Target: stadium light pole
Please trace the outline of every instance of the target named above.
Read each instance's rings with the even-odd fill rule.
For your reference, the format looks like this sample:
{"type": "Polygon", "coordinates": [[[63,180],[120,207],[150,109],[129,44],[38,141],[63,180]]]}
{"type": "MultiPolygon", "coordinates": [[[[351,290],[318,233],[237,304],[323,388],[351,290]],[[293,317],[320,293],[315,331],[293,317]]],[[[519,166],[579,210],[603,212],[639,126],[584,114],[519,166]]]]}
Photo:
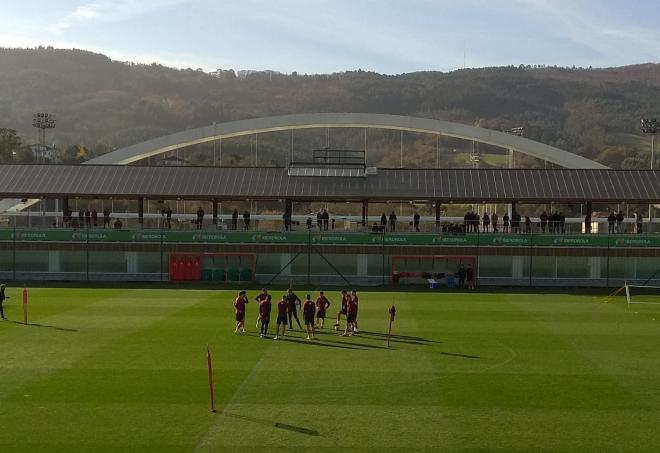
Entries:
{"type": "MultiPolygon", "coordinates": [[[[517,136],[522,137],[524,136],[524,127],[514,127],[509,129],[504,130],[503,132],[508,134],[517,136]]],[[[514,166],[514,150],[510,148],[508,151],[507,167],[511,170],[514,166]]],[[[507,207],[510,216],[512,214],[513,206],[512,204],[508,204],[507,207]]]]}
{"type": "Polygon", "coordinates": [[[33,113],[33,118],[32,125],[39,130],[38,144],[42,146],[42,153],[46,145],[45,134],[46,129],[50,129],[55,128],[56,122],[55,115],[53,114],[43,112],[33,113]]]}
{"type": "Polygon", "coordinates": [[[646,118],[641,120],[642,132],[651,135],[651,156],[650,169],[653,170],[655,161],[655,137],[660,131],[660,121],[656,118],[646,118]]]}

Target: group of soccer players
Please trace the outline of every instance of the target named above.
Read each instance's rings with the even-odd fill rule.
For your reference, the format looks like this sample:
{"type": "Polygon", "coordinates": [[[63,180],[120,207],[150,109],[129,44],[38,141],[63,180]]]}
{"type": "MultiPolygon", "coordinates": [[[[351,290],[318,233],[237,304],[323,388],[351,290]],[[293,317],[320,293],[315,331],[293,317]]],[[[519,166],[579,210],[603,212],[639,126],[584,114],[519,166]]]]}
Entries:
{"type": "MultiPolygon", "coordinates": [[[[322,290],[314,302],[309,293],[303,303],[290,287],[277,304],[277,315],[275,339],[280,335],[285,336],[287,323],[292,331],[294,319],[302,331],[302,327],[298,315],[298,308],[302,309],[307,340],[315,340],[315,329],[323,329],[327,311],[331,304],[322,290]]],[[[347,290],[341,290],[341,309],[337,313],[336,322],[334,326],[335,330],[340,331],[340,323],[342,314],[346,319],[346,326],[342,336],[351,336],[358,332],[357,316],[358,312],[358,297],[355,289],[349,294],[347,290]]],[[[268,330],[272,308],[271,296],[265,287],[255,299],[258,304],[258,316],[255,327],[260,331],[260,338],[267,338],[268,330]]],[[[248,299],[246,291],[240,291],[234,302],[236,324],[234,333],[245,332],[245,324],[246,306],[248,299]]]]}

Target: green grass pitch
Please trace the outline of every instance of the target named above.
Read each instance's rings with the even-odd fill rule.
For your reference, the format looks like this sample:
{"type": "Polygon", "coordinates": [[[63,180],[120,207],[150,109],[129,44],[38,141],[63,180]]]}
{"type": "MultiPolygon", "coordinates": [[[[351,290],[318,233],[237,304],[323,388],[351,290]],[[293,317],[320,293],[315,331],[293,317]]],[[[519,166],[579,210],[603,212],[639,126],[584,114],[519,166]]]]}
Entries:
{"type": "MultiPolygon", "coordinates": [[[[624,296],[606,303],[605,296],[482,292],[472,293],[422,292],[361,292],[359,321],[362,331],[357,337],[343,338],[327,327],[316,342],[308,342],[298,330],[282,342],[255,336],[255,291],[248,292],[247,334],[233,334],[233,291],[126,289],[34,289],[30,291],[30,326],[23,326],[19,289],[9,288],[5,309],[10,321],[0,322],[0,452],[42,451],[182,451],[309,452],[566,451],[660,451],[660,305],[626,305],[624,296]],[[213,350],[218,413],[209,412],[206,360],[207,342],[213,350]],[[387,307],[394,301],[398,310],[391,350],[386,349],[387,307]]],[[[326,291],[332,303],[331,314],[340,300],[335,292],[326,291]]]]}

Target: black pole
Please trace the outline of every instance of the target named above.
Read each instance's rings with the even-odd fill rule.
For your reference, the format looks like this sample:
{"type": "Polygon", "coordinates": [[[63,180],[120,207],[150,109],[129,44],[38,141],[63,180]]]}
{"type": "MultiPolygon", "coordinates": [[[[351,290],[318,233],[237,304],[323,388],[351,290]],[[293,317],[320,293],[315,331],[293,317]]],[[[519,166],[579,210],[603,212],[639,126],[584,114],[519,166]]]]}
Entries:
{"type": "Polygon", "coordinates": [[[385,285],[385,241],[384,236],[385,238],[385,232],[383,231],[381,235],[381,246],[382,266],[382,285],[385,285]]]}
{"type": "Polygon", "coordinates": [[[89,281],[89,226],[86,226],[86,280],[89,281]]]}
{"type": "Polygon", "coordinates": [[[164,255],[163,257],[164,249],[163,251],[164,242],[164,238],[163,225],[161,221],[160,226],[160,280],[162,281],[164,280],[163,265],[163,261],[164,255]]]}
{"type": "Polygon", "coordinates": [[[312,229],[308,230],[308,238],[307,259],[307,285],[311,284],[310,283],[311,269],[310,270],[311,264],[311,246],[312,248],[311,241],[311,230],[312,229]]]}
{"type": "Polygon", "coordinates": [[[12,259],[12,271],[13,279],[15,282],[16,278],[16,217],[13,217],[14,228],[13,229],[13,238],[12,259]]]}

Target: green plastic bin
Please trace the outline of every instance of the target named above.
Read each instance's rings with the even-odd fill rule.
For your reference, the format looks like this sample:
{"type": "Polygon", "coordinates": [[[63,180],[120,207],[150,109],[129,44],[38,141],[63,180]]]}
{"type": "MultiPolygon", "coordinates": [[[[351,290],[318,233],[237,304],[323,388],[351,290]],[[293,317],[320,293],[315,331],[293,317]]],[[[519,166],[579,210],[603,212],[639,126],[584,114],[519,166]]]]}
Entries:
{"type": "Polygon", "coordinates": [[[237,268],[233,268],[233,267],[227,269],[227,281],[238,281],[239,279],[239,269],[237,268]]]}
{"type": "Polygon", "coordinates": [[[240,272],[240,280],[243,281],[251,281],[252,279],[252,272],[250,268],[246,267],[247,268],[242,268],[240,272]]]}
{"type": "Polygon", "coordinates": [[[221,282],[226,280],[225,279],[226,275],[225,274],[225,270],[223,269],[215,269],[213,272],[213,281],[221,282]]]}

